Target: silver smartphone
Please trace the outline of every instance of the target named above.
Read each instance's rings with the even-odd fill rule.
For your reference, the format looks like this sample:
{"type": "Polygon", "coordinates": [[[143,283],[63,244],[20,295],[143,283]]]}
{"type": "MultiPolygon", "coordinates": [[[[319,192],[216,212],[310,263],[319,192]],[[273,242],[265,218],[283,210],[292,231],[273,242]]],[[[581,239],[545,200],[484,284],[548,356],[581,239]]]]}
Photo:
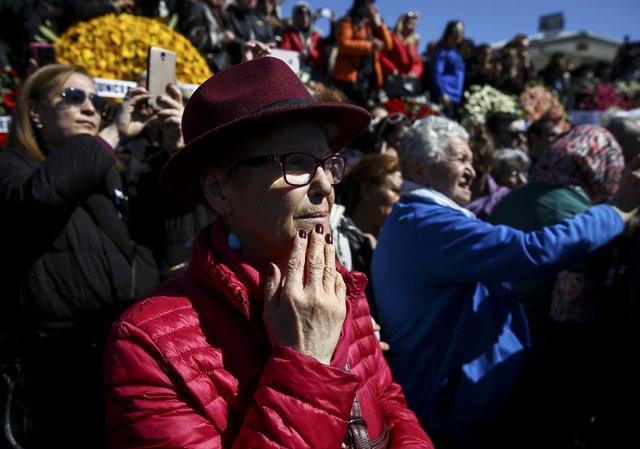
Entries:
{"type": "Polygon", "coordinates": [[[157,102],[158,95],[166,94],[166,88],[168,84],[177,84],[176,73],[176,52],[162,48],[153,46],[149,48],[148,58],[147,83],[147,88],[151,96],[149,100],[149,105],[156,110],[163,108],[157,102]]]}

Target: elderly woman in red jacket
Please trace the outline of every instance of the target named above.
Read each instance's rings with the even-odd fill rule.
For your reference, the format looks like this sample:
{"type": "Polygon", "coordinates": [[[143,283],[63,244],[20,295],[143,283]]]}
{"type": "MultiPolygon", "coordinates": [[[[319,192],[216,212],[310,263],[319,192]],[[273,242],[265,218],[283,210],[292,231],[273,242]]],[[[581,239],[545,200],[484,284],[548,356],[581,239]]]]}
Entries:
{"type": "Polygon", "coordinates": [[[431,442],[409,410],[399,386],[394,382],[374,332],[364,290],[366,279],[362,273],[348,272],[337,263],[328,221],[334,200],[333,186],[342,180],[346,160],[336,152],[366,128],[371,116],[355,105],[315,102],[294,73],[280,59],[265,57],[238,64],[218,73],[196,90],[184,110],[183,131],[187,145],[166,164],[159,179],[162,186],[186,204],[208,203],[217,218],[200,232],[194,243],[191,263],[186,273],[162,285],[123,314],[113,327],[106,348],[104,370],[107,386],[107,421],[112,448],[172,447],[215,448],[248,447],[324,448],[359,447],[361,437],[380,447],[432,448],[431,442]]]}

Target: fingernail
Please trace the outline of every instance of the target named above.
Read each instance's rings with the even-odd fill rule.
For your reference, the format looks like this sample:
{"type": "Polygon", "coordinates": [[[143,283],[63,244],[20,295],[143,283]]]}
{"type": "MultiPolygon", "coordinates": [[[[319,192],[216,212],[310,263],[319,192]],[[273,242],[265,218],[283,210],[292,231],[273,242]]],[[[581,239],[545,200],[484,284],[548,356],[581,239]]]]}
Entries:
{"type": "Polygon", "coordinates": [[[333,244],[333,239],[331,234],[326,234],[325,239],[326,243],[329,244],[333,244]]]}
{"type": "Polygon", "coordinates": [[[324,228],[323,230],[323,225],[319,223],[315,227],[315,231],[319,234],[323,234],[324,228]]]}
{"type": "Polygon", "coordinates": [[[270,265],[268,271],[268,276],[273,276],[275,273],[273,266],[274,265],[270,265]]]}
{"type": "Polygon", "coordinates": [[[306,239],[307,235],[305,230],[303,229],[302,228],[299,232],[299,237],[303,239],[306,239]]]}

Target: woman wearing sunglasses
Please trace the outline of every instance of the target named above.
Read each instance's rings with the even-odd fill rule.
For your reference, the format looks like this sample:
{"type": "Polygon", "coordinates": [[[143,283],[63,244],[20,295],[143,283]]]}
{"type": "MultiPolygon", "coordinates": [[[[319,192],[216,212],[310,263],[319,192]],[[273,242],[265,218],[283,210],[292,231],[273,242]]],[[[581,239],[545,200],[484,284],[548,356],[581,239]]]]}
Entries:
{"type": "Polygon", "coordinates": [[[113,150],[121,140],[136,135],[150,118],[139,113],[149,96],[144,88],[132,89],[117,111],[112,123],[103,128],[101,115],[106,102],[98,96],[92,79],[84,69],[74,66],[52,64],[37,70],[26,81],[13,113],[6,147],[0,150],[0,234],[2,253],[0,272],[3,290],[0,312],[0,363],[6,383],[2,383],[2,398],[9,397],[3,419],[4,438],[16,447],[45,447],[58,444],[62,447],[103,447],[100,360],[105,328],[122,308],[157,282],[157,273],[149,252],[131,242],[127,223],[127,201],[119,175],[114,168],[113,150]]]}

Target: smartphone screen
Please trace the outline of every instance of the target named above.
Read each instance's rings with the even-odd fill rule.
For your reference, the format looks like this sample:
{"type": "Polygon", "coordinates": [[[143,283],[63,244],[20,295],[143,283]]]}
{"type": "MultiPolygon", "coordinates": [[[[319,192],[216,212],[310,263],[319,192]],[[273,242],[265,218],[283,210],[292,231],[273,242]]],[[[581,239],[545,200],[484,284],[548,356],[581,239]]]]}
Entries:
{"type": "Polygon", "coordinates": [[[158,96],[166,93],[166,88],[168,84],[174,84],[177,82],[175,73],[176,67],[176,52],[158,47],[150,47],[148,57],[147,88],[151,96],[148,104],[156,110],[163,107],[156,102],[158,96]]]}
{"type": "Polygon", "coordinates": [[[50,43],[35,42],[31,42],[30,45],[31,56],[36,62],[38,67],[42,67],[46,65],[55,63],[56,62],[54,45],[50,43]]]}

